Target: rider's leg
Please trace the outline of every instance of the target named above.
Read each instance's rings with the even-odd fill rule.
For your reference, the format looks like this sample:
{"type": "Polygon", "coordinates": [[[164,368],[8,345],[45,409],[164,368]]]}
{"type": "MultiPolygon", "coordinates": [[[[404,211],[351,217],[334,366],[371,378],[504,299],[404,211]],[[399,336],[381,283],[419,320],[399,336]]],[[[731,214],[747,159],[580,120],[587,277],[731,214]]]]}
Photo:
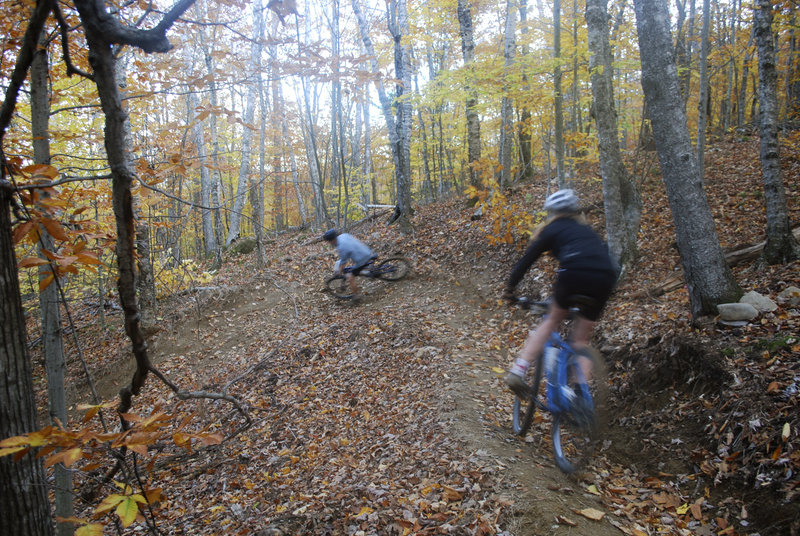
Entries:
{"type": "Polygon", "coordinates": [[[547,316],[543,320],[535,329],[530,331],[527,337],[523,347],[512,369],[515,374],[523,376],[528,367],[543,351],[546,343],[550,336],[554,331],[558,330],[561,323],[568,315],[568,311],[558,306],[555,302],[551,302],[547,316]]]}
{"type": "Polygon", "coordinates": [[[591,335],[596,322],[588,319],[578,314],[575,319],[573,328],[570,334],[570,343],[579,356],[578,361],[584,376],[587,380],[591,378],[592,361],[580,353],[590,346],[591,335]]]}
{"type": "Polygon", "coordinates": [[[345,278],[349,285],[353,295],[358,295],[360,291],[356,281],[356,279],[352,272],[345,273],[345,278]]]}
{"type": "Polygon", "coordinates": [[[521,397],[526,396],[529,389],[527,383],[523,379],[528,368],[535,358],[542,354],[544,347],[552,332],[558,330],[561,323],[568,315],[568,311],[551,302],[548,314],[536,329],[531,330],[520,353],[505,378],[507,384],[511,390],[521,397]]]}

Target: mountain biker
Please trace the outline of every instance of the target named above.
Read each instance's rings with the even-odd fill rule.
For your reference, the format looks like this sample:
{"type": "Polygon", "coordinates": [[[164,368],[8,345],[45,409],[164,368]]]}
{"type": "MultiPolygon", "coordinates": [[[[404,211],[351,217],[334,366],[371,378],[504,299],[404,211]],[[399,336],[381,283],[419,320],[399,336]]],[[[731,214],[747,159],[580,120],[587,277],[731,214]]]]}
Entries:
{"type": "MultiPolygon", "coordinates": [[[[528,270],[541,255],[548,251],[559,261],[559,268],[548,313],[536,329],[530,331],[522,349],[506,376],[505,380],[510,389],[520,396],[526,396],[528,389],[524,377],[529,366],[543,351],[550,334],[558,329],[569,313],[567,299],[571,296],[580,295],[592,298],[593,305],[581,308],[570,334],[570,343],[579,355],[589,344],[593,328],[611,294],[617,278],[615,266],[603,241],[587,224],[580,211],[578,199],[572,189],[562,189],[549,196],[544,205],[547,215],[545,222],[534,232],[533,240],[522,257],[515,265],[507,281],[503,296],[507,301],[515,301],[515,288],[528,270]]],[[[584,357],[580,363],[586,377],[590,374],[590,361],[584,357]]]]}
{"type": "Polygon", "coordinates": [[[374,260],[378,257],[367,245],[348,233],[340,233],[334,229],[330,229],[323,234],[321,239],[336,247],[339,258],[334,266],[334,271],[336,275],[344,274],[354,297],[360,297],[360,292],[355,277],[374,260]],[[348,261],[352,261],[353,266],[344,271],[344,268],[348,261]]]}

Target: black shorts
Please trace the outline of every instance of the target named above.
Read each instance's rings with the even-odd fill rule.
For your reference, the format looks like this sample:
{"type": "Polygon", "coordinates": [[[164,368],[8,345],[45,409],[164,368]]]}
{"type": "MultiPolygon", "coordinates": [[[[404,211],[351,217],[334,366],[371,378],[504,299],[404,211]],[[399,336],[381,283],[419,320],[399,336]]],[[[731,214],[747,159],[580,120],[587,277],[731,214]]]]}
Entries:
{"type": "Polygon", "coordinates": [[[372,257],[366,262],[360,265],[345,268],[345,272],[352,273],[354,276],[359,274],[363,270],[371,265],[377,257],[372,257]]]}
{"type": "Polygon", "coordinates": [[[559,307],[566,309],[570,306],[569,300],[571,296],[580,295],[590,297],[596,303],[589,305],[582,305],[580,309],[583,316],[592,321],[597,321],[614,288],[616,281],[616,276],[613,272],[586,270],[564,270],[559,272],[554,287],[554,300],[559,307]]]}

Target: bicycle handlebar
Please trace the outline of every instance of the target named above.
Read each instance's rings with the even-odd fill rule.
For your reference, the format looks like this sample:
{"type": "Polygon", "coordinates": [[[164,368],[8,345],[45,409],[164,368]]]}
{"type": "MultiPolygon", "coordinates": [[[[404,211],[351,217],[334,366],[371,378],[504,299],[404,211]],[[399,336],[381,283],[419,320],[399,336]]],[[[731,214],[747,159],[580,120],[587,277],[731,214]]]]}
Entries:
{"type": "Polygon", "coordinates": [[[549,307],[550,303],[549,301],[535,301],[528,298],[528,297],[523,296],[515,298],[515,302],[518,306],[524,310],[528,310],[535,309],[536,311],[541,313],[546,312],[549,307]]]}

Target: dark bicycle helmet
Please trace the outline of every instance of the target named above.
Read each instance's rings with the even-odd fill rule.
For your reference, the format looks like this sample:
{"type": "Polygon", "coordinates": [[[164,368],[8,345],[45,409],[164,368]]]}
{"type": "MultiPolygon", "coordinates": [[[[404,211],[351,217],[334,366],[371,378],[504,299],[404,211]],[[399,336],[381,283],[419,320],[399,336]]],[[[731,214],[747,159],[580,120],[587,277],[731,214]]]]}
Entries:
{"type": "Polygon", "coordinates": [[[577,212],[579,208],[579,203],[577,197],[572,189],[562,189],[550,195],[546,200],[544,206],[545,210],[553,212],[577,212]]]}
{"type": "Polygon", "coordinates": [[[339,234],[335,229],[331,229],[327,231],[322,235],[322,240],[324,240],[330,242],[336,239],[339,234]]]}

